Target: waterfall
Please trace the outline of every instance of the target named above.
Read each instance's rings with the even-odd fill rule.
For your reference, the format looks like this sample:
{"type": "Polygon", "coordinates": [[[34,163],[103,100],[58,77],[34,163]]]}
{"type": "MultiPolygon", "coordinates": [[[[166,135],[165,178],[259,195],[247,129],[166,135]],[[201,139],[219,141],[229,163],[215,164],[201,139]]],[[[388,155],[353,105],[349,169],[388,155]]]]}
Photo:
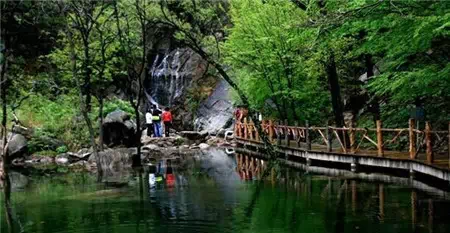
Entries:
{"type": "Polygon", "coordinates": [[[198,64],[198,60],[193,59],[193,51],[186,49],[175,49],[175,50],[161,54],[157,54],[154,59],[149,70],[150,78],[150,87],[145,92],[148,101],[153,104],[157,103],[164,106],[172,106],[177,103],[177,102],[183,94],[187,86],[189,86],[192,78],[197,69],[198,64]]]}

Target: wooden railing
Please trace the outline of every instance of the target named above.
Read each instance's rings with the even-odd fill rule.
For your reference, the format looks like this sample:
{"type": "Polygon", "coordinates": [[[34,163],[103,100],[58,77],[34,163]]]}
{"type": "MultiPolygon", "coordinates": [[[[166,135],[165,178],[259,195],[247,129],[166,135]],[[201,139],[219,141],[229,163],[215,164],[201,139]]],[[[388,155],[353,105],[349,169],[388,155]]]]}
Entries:
{"type": "MultiPolygon", "coordinates": [[[[409,119],[409,128],[400,128],[396,129],[384,128],[381,121],[376,121],[376,128],[338,127],[329,126],[323,127],[309,126],[307,121],[303,127],[296,124],[293,126],[288,126],[287,121],[281,122],[282,121],[262,120],[261,125],[262,129],[273,144],[294,147],[303,147],[308,150],[325,150],[329,152],[337,149],[340,153],[350,154],[361,153],[374,153],[383,158],[387,152],[389,157],[401,157],[403,148],[408,148],[408,154],[404,154],[411,159],[418,159],[419,154],[424,150],[426,157],[426,161],[430,164],[434,164],[435,154],[439,154],[440,161],[445,160],[448,166],[450,166],[450,121],[447,130],[440,131],[432,129],[430,122],[425,122],[425,130],[420,130],[415,128],[415,119],[409,119]],[[333,148],[333,140],[337,140],[338,148],[333,148]]],[[[245,118],[242,122],[236,122],[234,135],[238,138],[260,142],[261,139],[253,122],[249,121],[245,118]]]]}

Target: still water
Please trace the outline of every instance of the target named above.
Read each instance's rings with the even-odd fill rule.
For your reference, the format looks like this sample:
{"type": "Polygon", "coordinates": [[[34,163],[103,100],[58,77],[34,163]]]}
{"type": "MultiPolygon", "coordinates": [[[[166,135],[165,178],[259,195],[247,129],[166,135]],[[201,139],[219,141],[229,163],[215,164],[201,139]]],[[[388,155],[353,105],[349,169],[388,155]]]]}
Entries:
{"type": "Polygon", "coordinates": [[[144,232],[302,232],[401,232],[450,232],[450,201],[439,197],[429,190],[420,190],[384,183],[372,183],[361,180],[353,180],[343,177],[331,177],[308,174],[303,171],[285,168],[274,169],[262,183],[257,181],[267,166],[263,161],[242,155],[228,155],[222,151],[216,149],[179,159],[155,161],[153,166],[147,166],[143,172],[136,172],[130,176],[123,176],[125,184],[96,183],[96,178],[88,174],[76,174],[26,177],[12,172],[11,219],[9,225],[5,215],[4,196],[1,197],[1,232],[114,232],[121,233],[144,232]]]}

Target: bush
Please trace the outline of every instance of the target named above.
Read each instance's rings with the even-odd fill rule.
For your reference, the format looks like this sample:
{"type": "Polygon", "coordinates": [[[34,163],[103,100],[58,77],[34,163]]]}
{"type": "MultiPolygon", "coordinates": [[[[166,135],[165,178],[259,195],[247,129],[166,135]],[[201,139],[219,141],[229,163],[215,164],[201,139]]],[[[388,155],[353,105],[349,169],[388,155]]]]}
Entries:
{"type": "Polygon", "coordinates": [[[68,150],[67,146],[63,145],[65,146],[61,146],[56,149],[56,151],[59,155],[60,154],[68,152],[68,150]]]}
{"type": "Polygon", "coordinates": [[[106,117],[106,115],[118,109],[122,110],[128,113],[132,116],[134,116],[134,110],[130,103],[128,101],[124,101],[120,99],[116,98],[114,98],[114,99],[105,103],[103,111],[103,116],[106,117]]]}
{"type": "Polygon", "coordinates": [[[46,156],[55,157],[60,153],[55,152],[57,151],[47,150],[43,150],[45,151],[40,151],[37,153],[35,153],[35,155],[40,156],[46,156]]]}
{"type": "MultiPolygon", "coordinates": [[[[53,151],[56,153],[63,153],[72,150],[77,150],[81,148],[89,146],[89,133],[84,120],[80,113],[78,96],[73,94],[59,95],[54,101],[42,95],[33,95],[25,101],[17,112],[18,117],[24,125],[24,126],[35,129],[34,135],[29,142],[29,153],[31,154],[42,151],[53,151]],[[65,146],[59,145],[55,146],[55,143],[48,143],[56,139],[61,140],[65,146]]],[[[104,116],[118,109],[120,109],[134,116],[134,110],[128,102],[117,98],[106,102],[104,106],[104,116]]],[[[90,116],[95,132],[98,133],[99,126],[98,117],[99,110],[97,102],[92,101],[92,111],[90,116]]]]}
{"type": "Polygon", "coordinates": [[[74,95],[60,95],[57,99],[53,101],[41,95],[33,95],[28,99],[26,100],[17,112],[18,117],[25,126],[31,128],[35,129],[34,135],[29,142],[29,153],[35,153],[41,151],[56,151],[60,145],[56,146],[48,144],[49,139],[59,139],[67,145],[66,149],[78,149],[88,144],[89,140],[88,131],[83,120],[79,112],[78,98],[74,95]]]}

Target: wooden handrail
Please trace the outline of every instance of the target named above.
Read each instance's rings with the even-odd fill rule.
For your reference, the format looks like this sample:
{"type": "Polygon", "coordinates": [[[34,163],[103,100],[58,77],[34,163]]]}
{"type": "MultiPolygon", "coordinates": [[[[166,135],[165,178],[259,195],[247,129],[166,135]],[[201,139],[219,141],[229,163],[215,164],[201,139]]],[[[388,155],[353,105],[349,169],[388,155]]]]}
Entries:
{"type": "MultiPolygon", "coordinates": [[[[409,128],[382,128],[382,121],[377,121],[377,128],[357,128],[352,125],[348,128],[331,126],[322,127],[318,126],[309,126],[308,122],[303,126],[299,126],[297,121],[294,126],[288,125],[286,119],[284,122],[280,121],[265,120],[261,121],[261,125],[263,132],[267,133],[270,141],[281,145],[282,139],[286,145],[291,145],[290,140],[295,140],[298,147],[302,146],[301,141],[306,142],[306,149],[311,150],[311,132],[317,132],[326,146],[328,151],[332,151],[332,139],[335,136],[344,153],[356,153],[364,141],[368,142],[376,146],[378,156],[384,156],[384,146],[397,142],[400,137],[408,137],[409,146],[408,150],[410,159],[415,160],[420,151],[425,151],[427,163],[433,164],[434,160],[433,146],[441,146],[447,140],[450,148],[450,121],[449,124],[449,130],[432,130],[430,122],[425,122],[425,129],[422,130],[415,128],[415,121],[411,119],[408,124],[409,128]],[[390,137],[383,141],[383,133],[395,133],[392,138],[390,137]],[[368,132],[376,133],[376,139],[374,133],[370,138],[368,132]]],[[[254,141],[260,141],[260,136],[257,131],[254,123],[244,118],[242,122],[235,122],[235,134],[237,138],[243,138],[254,141]]],[[[450,168],[450,149],[448,153],[449,166],[450,168]]]]}

